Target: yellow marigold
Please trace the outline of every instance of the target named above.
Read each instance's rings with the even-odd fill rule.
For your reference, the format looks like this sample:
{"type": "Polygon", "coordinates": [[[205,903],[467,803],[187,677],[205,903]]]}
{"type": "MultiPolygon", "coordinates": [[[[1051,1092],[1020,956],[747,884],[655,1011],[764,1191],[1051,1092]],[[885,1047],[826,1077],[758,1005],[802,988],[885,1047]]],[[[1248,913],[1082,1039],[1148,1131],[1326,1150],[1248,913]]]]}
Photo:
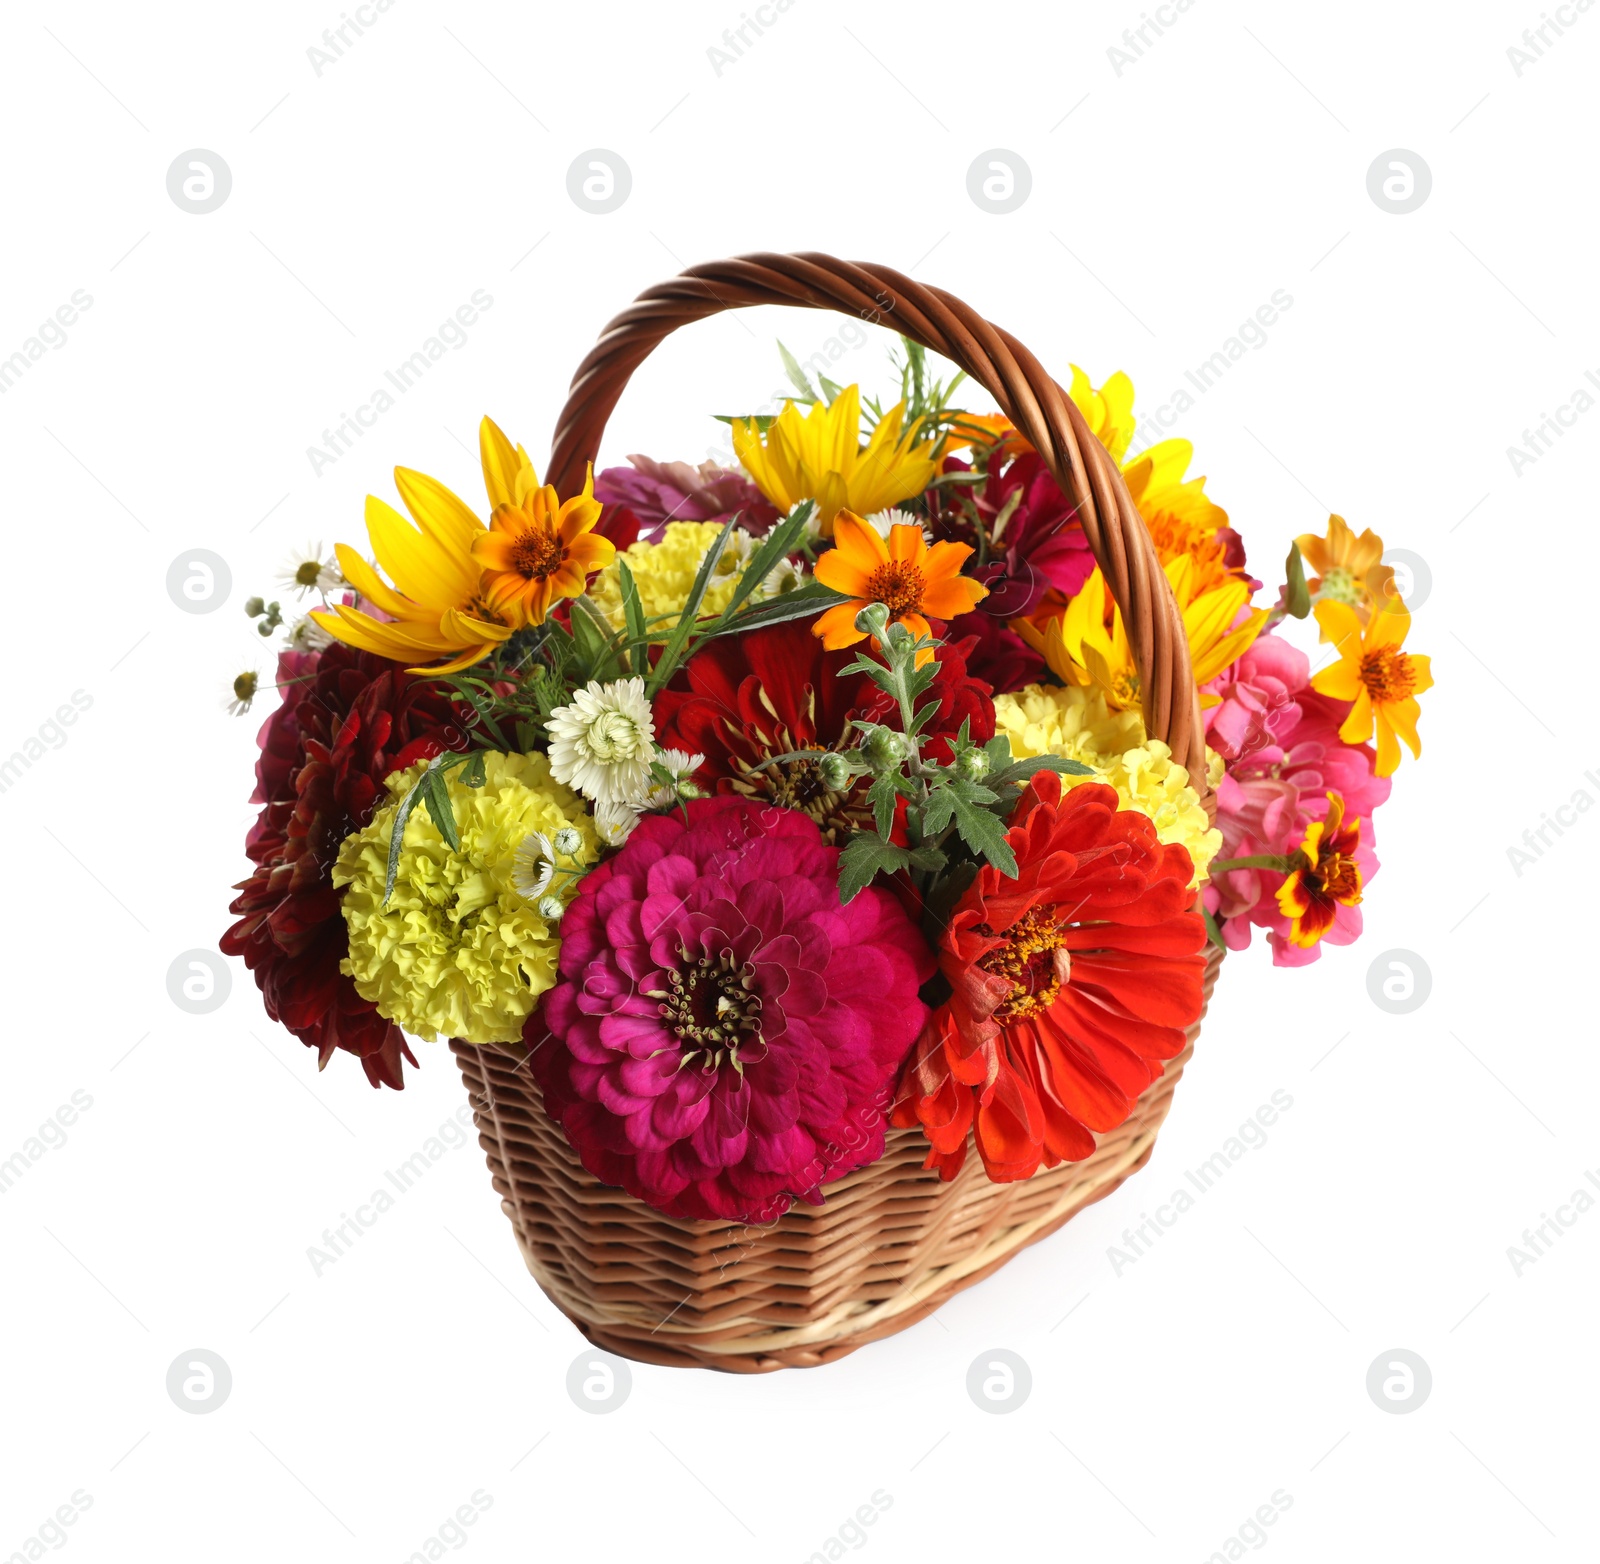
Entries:
{"type": "MultiPolygon", "coordinates": [[[[652,629],[671,627],[687,600],[704,554],[724,526],[720,521],[667,523],[658,542],[637,541],[617,557],[626,559],[637,586],[643,611],[652,629]]],[[[752,551],[752,536],[736,528],[722,554],[717,575],[711,583],[702,604],[701,615],[719,613],[726,606],[752,551]]],[[[590,588],[590,595],[615,629],[625,627],[618,567],[615,560],[605,566],[590,588]]]]}
{"type": "Polygon", "coordinates": [[[349,933],[349,954],[340,965],[361,995],[376,1004],[381,1015],[427,1041],[453,1036],[478,1044],[516,1042],[538,996],[554,985],[560,925],[544,917],[515,888],[517,850],[536,832],[548,838],[568,826],[582,838],[576,861],[592,864],[599,850],[594,825],[579,795],[552,780],[546,756],[487,753],[484,786],[470,789],[452,772],[447,783],[461,843],[459,852],[448,847],[425,807],[415,807],[407,819],[394,890],[385,907],[384,890],[392,826],[398,804],[426,766],[424,761],[385,780],[391,798],[366,827],[345,838],[333,875],[335,887],[346,887],[341,907],[349,933]]]}
{"type": "MultiPolygon", "coordinates": [[[[1122,807],[1144,813],[1152,820],[1162,843],[1184,845],[1194,862],[1197,884],[1205,882],[1210,864],[1222,845],[1221,832],[1213,828],[1185,767],[1172,760],[1170,747],[1147,737],[1139,711],[1111,709],[1099,689],[1031,685],[1016,693],[995,696],[996,729],[1006,737],[1015,759],[1050,754],[1095,766],[1097,775],[1066,775],[1060,780],[1068,788],[1087,782],[1103,782],[1116,788],[1122,807]]],[[[1220,777],[1221,761],[1208,751],[1208,773],[1220,777]]]]}

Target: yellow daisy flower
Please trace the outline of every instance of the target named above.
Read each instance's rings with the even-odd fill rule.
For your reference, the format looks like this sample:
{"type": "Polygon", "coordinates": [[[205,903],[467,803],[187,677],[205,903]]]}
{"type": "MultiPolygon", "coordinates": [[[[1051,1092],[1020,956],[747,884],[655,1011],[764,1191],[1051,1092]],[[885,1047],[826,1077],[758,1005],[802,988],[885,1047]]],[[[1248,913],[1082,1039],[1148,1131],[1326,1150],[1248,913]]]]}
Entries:
{"type": "Polygon", "coordinates": [[[833,519],[842,508],[863,516],[887,509],[923,492],[938,472],[944,446],[940,438],[918,440],[919,421],[903,430],[904,402],[895,405],[881,417],[864,447],[861,443],[859,386],[851,384],[828,405],[814,404],[802,419],[795,402],[789,401],[763,436],[754,421],[736,420],[732,427],[733,446],[743,467],[769,500],[784,514],[805,498],[815,500],[823,538],[832,537],[833,519]]]}
{"type": "Polygon", "coordinates": [[[1420,759],[1421,744],[1417,729],[1420,708],[1416,696],[1432,687],[1430,657],[1401,651],[1412,622],[1404,607],[1372,613],[1364,629],[1353,607],[1345,603],[1324,599],[1314,609],[1324,640],[1335,645],[1341,660],[1312,676],[1312,688],[1323,695],[1353,702],[1352,710],[1340,728],[1340,738],[1351,745],[1367,742],[1376,734],[1376,772],[1382,776],[1392,775],[1400,763],[1400,740],[1420,759]]]}

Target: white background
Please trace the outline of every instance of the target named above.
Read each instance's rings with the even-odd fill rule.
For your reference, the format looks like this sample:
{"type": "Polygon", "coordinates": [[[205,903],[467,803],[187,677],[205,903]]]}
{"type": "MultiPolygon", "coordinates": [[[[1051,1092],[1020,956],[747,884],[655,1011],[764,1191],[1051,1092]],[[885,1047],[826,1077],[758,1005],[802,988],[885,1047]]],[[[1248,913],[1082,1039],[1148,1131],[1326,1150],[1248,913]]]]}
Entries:
{"type": "MultiPolygon", "coordinates": [[[[554,8],[400,0],[318,76],[306,54],[340,13],[328,4],[7,7],[1,357],[81,288],[94,304],[0,400],[8,589],[2,753],[21,747],[79,689],[93,705],[0,799],[7,975],[0,1160],[79,1090],[94,1104],[0,1199],[0,1559],[80,1490],[93,1502],[57,1540],[73,1559],[394,1560],[414,1555],[476,1490],[493,1501],[462,1538],[472,1559],[806,1560],[880,1490],[893,1501],[858,1543],[871,1558],[1207,1559],[1280,1489],[1293,1500],[1258,1542],[1273,1558],[1591,1558],[1599,1211],[1517,1275],[1506,1252],[1596,1171],[1592,900],[1600,822],[1588,813],[1518,875],[1506,850],[1592,780],[1595,410],[1518,475],[1506,450],[1600,370],[1594,291],[1593,103],[1600,11],[1586,11],[1519,76],[1507,57],[1537,5],[1295,7],[1200,0],[1118,76],[1106,54],[1141,8],[796,3],[719,74],[709,56],[740,4],[554,8]],[[879,259],[957,293],[1021,336],[1055,372],[1128,370],[1149,413],[1278,288],[1293,307],[1179,426],[1264,574],[1333,508],[1428,563],[1410,644],[1435,658],[1422,763],[1405,762],[1382,814],[1364,940],[1303,971],[1273,971],[1262,946],[1232,959],[1149,1169],[922,1325],[827,1369],[750,1379],[636,1366],[627,1403],[605,1417],[580,1411],[564,1386],[582,1341],[526,1276],[475,1145],[451,1153],[341,1261],[315,1275],[306,1251],[462,1106],[460,1079],[437,1047],[403,1094],[373,1092],[347,1055],[328,1067],[266,1020],[241,966],[224,1007],[197,1018],[168,1000],[170,963],[217,940],[242,859],[256,726],[221,710],[231,677],[265,651],[239,607],[304,540],[360,539],[361,499],[402,462],[476,496],[475,423],[488,411],[542,462],[568,377],[610,314],[680,265],[770,247],[879,259]],[[479,288],[494,299],[466,341],[319,478],[305,452],[479,288]],[[1209,1194],[1118,1276],[1107,1251],[1279,1089],[1294,1105],[1209,1194]],[[179,613],[164,589],[169,564],[199,546],[228,562],[231,598],[210,616],[179,613]],[[189,1416],[166,1395],[167,1366],[192,1347],[222,1355],[234,1388],[217,1411],[189,1416]],[[1022,1355],[1034,1388],[1016,1412],[988,1415],[966,1393],[968,1365],[994,1347],[1022,1355]],[[1408,1416],[1381,1411],[1365,1390],[1369,1363],[1398,1347],[1427,1361],[1433,1392],[1408,1416]],[[1420,1010],[1393,1017],[1368,998],[1368,967],[1390,949],[1424,958],[1433,990],[1420,1010]],[[1368,165],[1398,147],[1430,166],[1432,195],[1409,216],[1382,210],[1366,191],[1368,165]],[[632,195],[603,217],[568,198],[567,167],[593,147],[627,162],[632,195]],[[968,198],[967,167],[995,147],[1028,164],[1032,195],[1003,217],[968,198]],[[167,167],[191,147],[227,162],[232,194],[207,216],[168,198],[167,167]]],[[[838,322],[771,311],[714,320],[667,344],[625,396],[602,456],[703,457],[720,432],[706,415],[758,406],[779,384],[775,335],[806,357],[838,322]]],[[[833,374],[888,390],[877,340],[833,374]]]]}

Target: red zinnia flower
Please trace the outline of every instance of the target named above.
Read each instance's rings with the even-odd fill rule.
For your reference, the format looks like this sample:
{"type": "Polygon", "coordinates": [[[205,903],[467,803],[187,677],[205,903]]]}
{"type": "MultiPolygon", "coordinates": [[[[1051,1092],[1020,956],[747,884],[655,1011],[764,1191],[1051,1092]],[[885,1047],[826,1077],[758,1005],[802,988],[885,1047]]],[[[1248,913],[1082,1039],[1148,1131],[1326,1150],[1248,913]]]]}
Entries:
{"type": "Polygon", "coordinates": [[[380,657],[336,643],[318,653],[282,652],[277,674],[283,700],[261,729],[256,791],[251,800],[264,806],[246,841],[247,854],[257,865],[229,910],[242,915],[219,941],[223,953],[242,957],[262,992],[267,1013],[319,1053],[320,1068],[338,1047],[359,1056],[371,1084],[403,1088],[402,1058],[416,1064],[398,1027],[383,1018],[338,969],[347,951],[347,932],[330,874],[343,838],[366,823],[387,795],[382,784],[388,774],[463,743],[449,700],[430,685],[380,657]]]}
{"type": "MultiPolygon", "coordinates": [[[[852,748],[860,733],[850,725],[857,718],[900,728],[898,707],[863,674],[839,675],[855,651],[827,651],[805,623],[790,623],[706,642],[688,662],[675,688],[662,691],[654,706],[660,745],[705,755],[707,764],[696,776],[704,786],[805,811],[823,828],[825,839],[841,845],[850,829],[871,828],[872,812],[866,801],[869,778],[856,778],[840,793],[824,786],[814,760],[786,761],[759,769],[771,757],[809,749],[852,748]]],[[[967,672],[964,643],[939,647],[937,678],[918,704],[937,703],[938,709],[923,731],[934,760],[950,761],[949,741],[967,721],[973,742],[984,744],[995,734],[991,689],[967,672]]]]}
{"type": "Polygon", "coordinates": [[[902,1077],[895,1124],[922,1125],[933,1145],[926,1164],[952,1179],[965,1160],[969,1129],[992,1181],[1026,1180],[1040,1167],[1086,1158],[1095,1150],[1095,1138],[1125,1121],[1140,1095],[1185,1044],[1185,1031],[1202,1013],[1205,929],[1191,890],[1192,864],[1183,846],[1161,844],[1148,816],[1119,809],[1115,790],[1091,783],[1063,792],[1057,775],[1037,774],[1017,806],[1007,837],[1019,863],[1016,880],[986,865],[957,904],[941,943],[940,966],[953,991],[926,1027],[902,1077]]]}

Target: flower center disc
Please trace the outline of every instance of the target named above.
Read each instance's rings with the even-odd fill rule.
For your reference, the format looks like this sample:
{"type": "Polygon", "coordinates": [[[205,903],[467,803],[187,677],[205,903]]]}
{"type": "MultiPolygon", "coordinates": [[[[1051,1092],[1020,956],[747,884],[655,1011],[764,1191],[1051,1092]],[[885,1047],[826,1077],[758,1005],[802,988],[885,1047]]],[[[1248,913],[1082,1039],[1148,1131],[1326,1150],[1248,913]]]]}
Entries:
{"type": "Polygon", "coordinates": [[[699,1061],[704,1069],[718,1068],[724,1056],[740,1070],[766,1054],[761,1031],[761,998],[748,987],[756,969],[749,963],[739,963],[731,950],[724,949],[717,958],[703,957],[681,970],[667,973],[669,989],[654,991],[650,997],[660,997],[659,1012],[682,1045],[680,1069],[699,1061]]]}
{"type": "MultiPolygon", "coordinates": [[[[1013,986],[1012,996],[995,1011],[996,1019],[1004,1022],[1027,1017],[1049,1008],[1059,995],[1061,985],[1070,976],[1070,958],[1064,947],[1053,904],[1033,908],[1008,930],[1003,944],[978,961],[984,971],[1007,978],[1013,986]]],[[[979,932],[991,932],[980,926],[979,932]]]]}
{"type": "Polygon", "coordinates": [[[528,580],[542,580],[553,574],[560,564],[563,550],[559,539],[551,532],[543,528],[532,527],[520,532],[512,547],[512,562],[515,570],[528,580]]]}
{"type": "Polygon", "coordinates": [[[872,600],[883,603],[893,618],[916,609],[920,603],[924,586],[922,569],[906,561],[890,561],[876,568],[869,580],[867,597],[872,600]]]}
{"type": "Polygon", "coordinates": [[[1360,663],[1360,678],[1373,701],[1379,703],[1402,700],[1411,694],[1415,680],[1408,655],[1387,648],[1382,648],[1366,652],[1360,663]]]}

